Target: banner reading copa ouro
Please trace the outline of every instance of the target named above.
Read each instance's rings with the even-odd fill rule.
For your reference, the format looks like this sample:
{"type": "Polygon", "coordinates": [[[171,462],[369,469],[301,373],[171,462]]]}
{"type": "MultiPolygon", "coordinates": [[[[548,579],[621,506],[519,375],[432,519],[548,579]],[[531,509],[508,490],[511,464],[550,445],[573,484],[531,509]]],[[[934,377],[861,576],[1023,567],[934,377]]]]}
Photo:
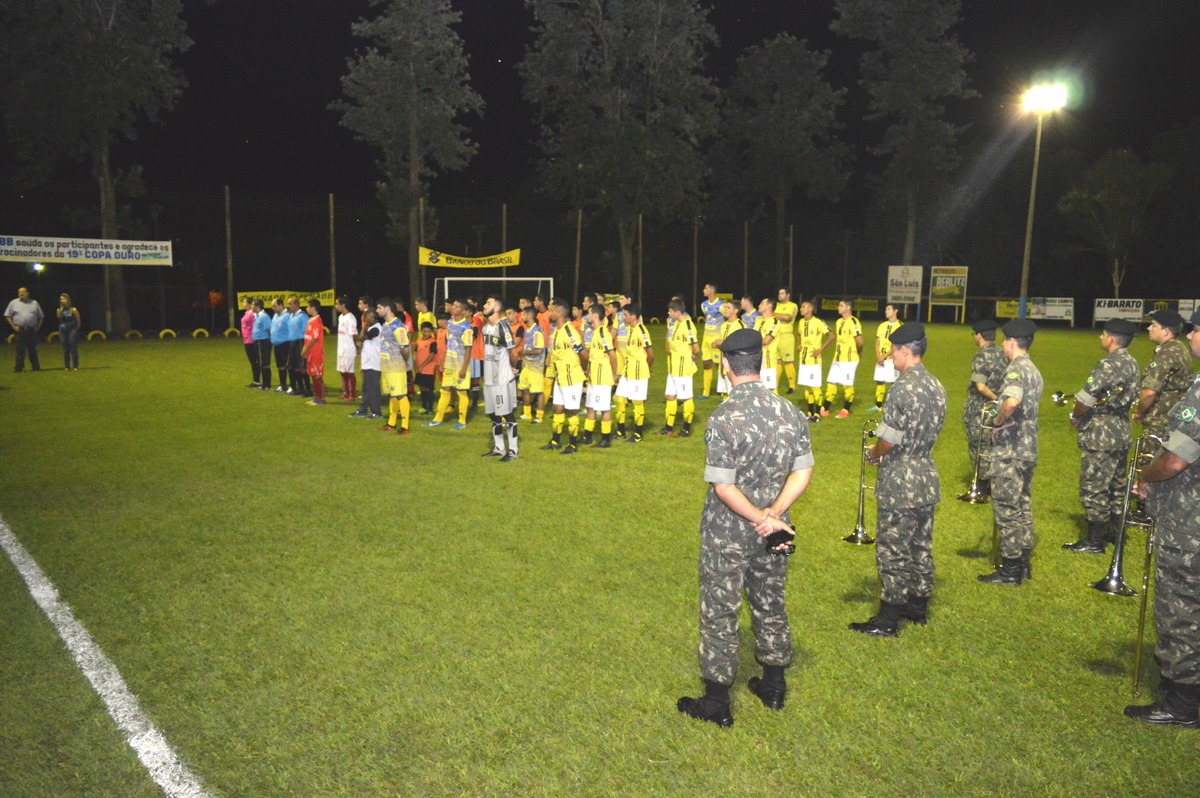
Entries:
{"type": "Polygon", "coordinates": [[[453,255],[424,247],[419,247],[419,265],[441,268],[461,268],[470,269],[507,268],[518,266],[520,262],[520,249],[515,249],[499,254],[477,258],[472,258],[453,255]]]}
{"type": "Polygon", "coordinates": [[[78,264],[125,264],[155,266],[173,266],[171,241],[149,241],[71,238],[56,238],[0,234],[0,261],[78,264]]]}
{"type": "Polygon", "coordinates": [[[906,266],[889,266],[888,271],[887,302],[891,304],[921,304],[922,298],[923,274],[924,270],[922,266],[910,265],[906,266]]]}
{"type": "Polygon", "coordinates": [[[317,299],[326,307],[332,307],[335,301],[333,288],[315,292],[287,291],[247,291],[237,292],[237,306],[240,308],[245,300],[262,299],[265,307],[270,307],[274,299],[278,298],[286,302],[288,298],[295,296],[298,300],[301,308],[306,307],[308,302],[313,299],[317,299]]]}

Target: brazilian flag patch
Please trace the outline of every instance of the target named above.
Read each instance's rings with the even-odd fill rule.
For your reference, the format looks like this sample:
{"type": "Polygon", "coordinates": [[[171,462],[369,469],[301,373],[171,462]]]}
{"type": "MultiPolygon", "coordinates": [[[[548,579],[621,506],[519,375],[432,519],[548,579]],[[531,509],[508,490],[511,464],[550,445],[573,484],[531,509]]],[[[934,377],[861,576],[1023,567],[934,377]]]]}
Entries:
{"type": "Polygon", "coordinates": [[[1192,407],[1186,407],[1181,410],[1180,417],[1183,422],[1190,422],[1196,417],[1196,408],[1192,407]]]}
{"type": "Polygon", "coordinates": [[[1006,378],[1010,380],[1017,379],[1019,375],[1019,373],[1015,371],[1010,371],[1012,372],[1007,373],[1006,378]]]}

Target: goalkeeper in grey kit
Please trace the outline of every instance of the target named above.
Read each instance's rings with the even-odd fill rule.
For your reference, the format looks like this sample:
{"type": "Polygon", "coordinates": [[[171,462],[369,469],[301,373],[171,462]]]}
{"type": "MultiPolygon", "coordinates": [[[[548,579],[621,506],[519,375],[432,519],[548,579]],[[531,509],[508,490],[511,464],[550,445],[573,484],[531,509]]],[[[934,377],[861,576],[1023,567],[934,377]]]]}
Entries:
{"type": "Polygon", "coordinates": [[[496,297],[488,297],[483,308],[484,324],[481,332],[484,345],[484,382],[485,410],[492,422],[493,448],[484,454],[485,457],[499,457],[501,462],[510,462],[517,459],[519,449],[517,424],[515,415],[518,358],[516,340],[505,314],[502,300],[496,297]]]}

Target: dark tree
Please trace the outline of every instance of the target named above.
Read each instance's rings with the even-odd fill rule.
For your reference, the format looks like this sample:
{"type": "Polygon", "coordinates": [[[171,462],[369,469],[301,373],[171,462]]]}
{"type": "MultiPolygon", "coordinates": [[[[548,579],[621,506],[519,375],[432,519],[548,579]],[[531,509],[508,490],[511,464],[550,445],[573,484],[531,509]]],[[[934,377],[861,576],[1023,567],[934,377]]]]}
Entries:
{"type": "MultiPolygon", "coordinates": [[[[181,16],[182,0],[0,0],[4,44],[0,49],[0,75],[4,84],[4,123],[22,166],[15,176],[18,185],[30,186],[44,183],[61,157],[88,159],[99,189],[100,237],[108,240],[120,237],[112,149],[123,139],[136,139],[138,123],[155,120],[176,102],[187,82],[171,60],[191,46],[181,16]]],[[[121,266],[106,264],[107,328],[120,333],[131,328],[121,266]]]]}

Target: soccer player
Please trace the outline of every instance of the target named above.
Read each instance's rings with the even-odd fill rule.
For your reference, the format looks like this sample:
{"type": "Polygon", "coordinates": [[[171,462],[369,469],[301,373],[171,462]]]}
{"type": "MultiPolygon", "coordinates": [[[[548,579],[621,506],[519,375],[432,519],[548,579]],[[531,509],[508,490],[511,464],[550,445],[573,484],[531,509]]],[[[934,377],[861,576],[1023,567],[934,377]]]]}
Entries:
{"type": "Polygon", "coordinates": [[[388,421],[381,429],[385,431],[396,431],[398,435],[408,435],[411,407],[408,393],[408,364],[410,345],[407,327],[401,317],[397,316],[396,307],[390,297],[381,297],[376,304],[376,313],[383,323],[379,341],[381,394],[389,399],[388,421]]]}
{"type": "Polygon", "coordinates": [[[325,405],[325,387],[323,381],[325,328],[320,315],[321,303],[316,299],[311,299],[308,303],[306,310],[309,320],[306,326],[301,352],[301,356],[305,362],[306,373],[311,382],[310,395],[314,397],[308,404],[313,405],[325,405]]]}
{"type": "Polygon", "coordinates": [[[349,415],[354,418],[378,419],[382,417],[381,408],[380,337],[383,327],[379,322],[374,310],[368,309],[361,316],[364,326],[361,336],[360,355],[360,364],[363,377],[360,407],[349,415]]]}
{"type": "Polygon", "coordinates": [[[501,462],[510,462],[517,459],[519,450],[517,424],[515,416],[516,399],[517,345],[505,313],[503,302],[499,297],[491,296],[486,299],[483,308],[484,323],[481,334],[484,346],[483,379],[485,399],[485,411],[492,420],[493,448],[483,455],[499,457],[501,462]]]}
{"type": "Polygon", "coordinates": [[[626,410],[628,401],[633,403],[634,432],[625,439],[628,444],[642,442],[645,417],[645,402],[648,395],[648,385],[653,357],[651,338],[641,318],[642,309],[639,304],[630,302],[623,307],[624,321],[628,331],[626,355],[621,371],[621,378],[616,387],[617,426],[618,435],[626,435],[626,410]]]}
{"type": "Polygon", "coordinates": [[[612,415],[611,410],[614,387],[617,381],[617,361],[615,345],[611,334],[605,323],[606,316],[604,303],[593,303],[589,310],[588,321],[593,330],[588,356],[589,386],[587,390],[587,410],[584,426],[583,443],[610,449],[612,441],[612,415]],[[593,439],[597,414],[601,415],[601,436],[593,445],[593,439]]]}
{"type": "Polygon", "coordinates": [[[290,354],[291,346],[289,316],[281,298],[276,298],[273,302],[273,315],[271,320],[270,339],[274,352],[275,362],[279,378],[279,386],[274,390],[281,393],[295,393],[289,385],[289,379],[292,373],[290,365],[290,354]]]}
{"type": "Polygon", "coordinates": [[[416,297],[414,300],[414,305],[417,311],[416,326],[418,332],[424,324],[428,323],[432,328],[436,328],[437,323],[436,316],[430,309],[427,300],[423,297],[416,297]]]}
{"type": "Polygon", "coordinates": [[[775,300],[767,296],[759,304],[759,314],[754,327],[761,335],[763,343],[762,363],[760,373],[760,379],[764,387],[778,395],[777,353],[778,329],[779,323],[774,317],[775,300]]]}
{"type": "Polygon", "coordinates": [[[833,340],[834,335],[825,322],[814,315],[814,304],[805,300],[800,306],[801,319],[797,326],[799,353],[799,361],[797,373],[797,383],[804,388],[808,420],[814,423],[820,421],[822,405],[822,353],[833,340]]]}
{"type": "Polygon", "coordinates": [[[416,345],[417,354],[414,360],[414,367],[416,374],[416,382],[419,389],[422,408],[421,413],[427,415],[433,413],[433,398],[435,394],[435,376],[438,360],[438,346],[433,326],[427,321],[422,323],[416,345]]]}
{"type": "Polygon", "coordinates": [[[252,339],[257,350],[261,376],[261,389],[265,391],[270,390],[271,384],[271,352],[272,348],[271,335],[272,317],[265,311],[262,299],[254,299],[252,305],[255,316],[252,332],[252,339]]]}
{"type": "Polygon", "coordinates": [[[787,377],[788,383],[787,394],[793,394],[797,383],[797,377],[795,359],[796,342],[795,335],[795,323],[798,312],[798,305],[791,301],[790,289],[785,287],[779,289],[774,315],[777,322],[776,351],[777,359],[777,369],[782,368],[784,374],[778,376],[781,385],[783,376],[787,377]]]}
{"type": "Polygon", "coordinates": [[[531,307],[527,307],[523,312],[526,325],[526,332],[523,352],[521,373],[518,380],[518,389],[522,397],[523,407],[522,420],[530,420],[534,423],[543,423],[546,399],[544,388],[547,353],[546,340],[541,328],[536,322],[536,311],[531,307]],[[535,417],[532,413],[533,396],[537,396],[535,417]]]}
{"type": "Polygon", "coordinates": [[[854,399],[854,382],[863,344],[861,323],[853,314],[853,301],[848,299],[839,301],[838,310],[840,317],[835,324],[835,357],[827,378],[825,401],[821,411],[821,416],[828,416],[830,408],[837,395],[838,385],[842,386],[844,394],[844,408],[837,413],[837,418],[844,419],[850,417],[850,408],[854,399]]]}
{"type": "Polygon", "coordinates": [[[342,400],[354,401],[356,392],[355,363],[356,347],[355,340],[358,334],[357,320],[348,308],[348,297],[342,296],[335,301],[335,309],[338,315],[337,368],[342,380],[342,400]]]}
{"type": "Polygon", "coordinates": [[[881,412],[889,387],[898,377],[892,358],[892,345],[889,338],[902,324],[897,317],[897,307],[889,302],[884,309],[886,320],[878,326],[875,339],[876,361],[874,376],[876,383],[875,406],[867,409],[869,413],[881,412]]]}
{"type": "Polygon", "coordinates": [[[716,282],[705,284],[703,291],[704,299],[700,305],[704,320],[704,330],[701,351],[701,358],[703,366],[703,384],[701,400],[706,400],[710,398],[715,369],[714,365],[718,367],[721,361],[720,354],[714,348],[714,340],[720,337],[720,329],[725,319],[722,312],[723,301],[716,297],[717,287],[716,282]]]}
{"type": "Polygon", "coordinates": [[[578,413],[581,405],[584,376],[581,354],[586,356],[581,334],[569,323],[570,309],[565,299],[554,298],[550,305],[556,328],[551,343],[551,356],[555,374],[553,393],[553,420],[551,441],[542,449],[547,450],[561,450],[559,454],[575,454],[579,429],[578,413]],[[566,447],[559,444],[565,425],[568,435],[566,447]]]}
{"type": "Polygon", "coordinates": [[[741,318],[746,329],[754,329],[759,315],[752,296],[747,294],[742,296],[739,303],[742,313],[741,318]]]}
{"type": "Polygon", "coordinates": [[[452,400],[457,393],[457,405],[459,421],[453,426],[453,430],[466,429],[470,400],[470,352],[474,335],[465,300],[455,300],[451,306],[451,317],[447,324],[442,372],[441,395],[435,416],[425,427],[440,427],[452,400]]]}
{"type": "Polygon", "coordinates": [[[468,297],[469,315],[473,336],[470,348],[470,407],[478,407],[481,389],[483,354],[482,328],[485,321],[476,297],[468,297]]]}
{"type": "Polygon", "coordinates": [[[668,306],[668,316],[674,322],[668,346],[668,373],[665,391],[666,403],[665,424],[658,435],[672,435],[678,410],[678,400],[682,399],[684,404],[682,410],[683,420],[679,430],[675,433],[677,437],[689,437],[694,416],[693,385],[693,376],[696,370],[696,358],[700,350],[694,323],[687,313],[682,299],[673,299],[668,306]]]}
{"type": "Polygon", "coordinates": [[[711,343],[712,348],[717,352],[715,363],[717,375],[716,390],[722,401],[726,398],[731,387],[728,377],[723,368],[723,360],[720,356],[719,347],[733,332],[746,327],[738,315],[738,306],[731,302],[722,302],[721,311],[724,320],[715,339],[711,343]]]}
{"type": "Polygon", "coordinates": [[[628,338],[629,332],[623,308],[632,301],[622,295],[621,297],[608,303],[609,315],[609,327],[616,345],[618,374],[623,374],[626,354],[628,346],[628,338]]]}

